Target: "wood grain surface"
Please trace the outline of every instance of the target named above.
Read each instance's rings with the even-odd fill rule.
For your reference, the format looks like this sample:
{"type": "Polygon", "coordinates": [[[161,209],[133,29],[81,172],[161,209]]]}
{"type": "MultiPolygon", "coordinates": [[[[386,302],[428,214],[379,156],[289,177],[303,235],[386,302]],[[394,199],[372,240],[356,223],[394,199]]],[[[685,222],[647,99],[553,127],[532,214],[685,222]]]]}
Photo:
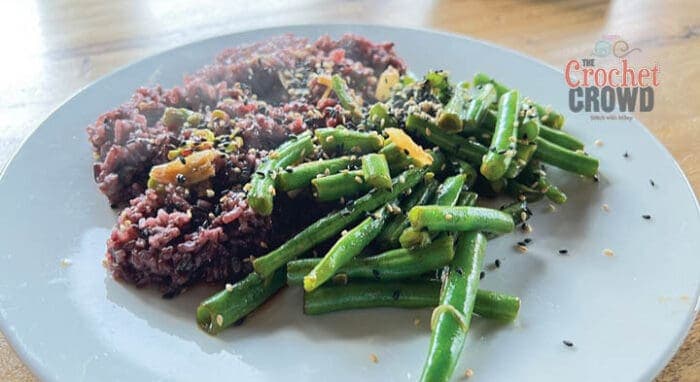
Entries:
{"type": "MultiPolygon", "coordinates": [[[[3,52],[0,74],[0,168],[4,166],[23,140],[48,114],[70,95],[99,77],[125,64],[163,50],[208,37],[259,27],[303,23],[356,22],[435,28],[469,35],[515,49],[561,68],[568,59],[588,56],[595,41],[605,34],[621,35],[662,68],[662,85],[657,90],[654,111],[636,115],[671,152],[681,166],[697,193],[700,188],[700,81],[700,4],[697,0],[677,1],[487,1],[481,2],[450,0],[418,1],[332,1],[310,0],[203,1],[189,2],[168,0],[114,1],[0,0],[0,46],[3,52]]],[[[659,376],[658,381],[700,381],[700,325],[698,320],[675,357],[659,376]]],[[[0,333],[0,381],[35,381],[0,333]]]]}

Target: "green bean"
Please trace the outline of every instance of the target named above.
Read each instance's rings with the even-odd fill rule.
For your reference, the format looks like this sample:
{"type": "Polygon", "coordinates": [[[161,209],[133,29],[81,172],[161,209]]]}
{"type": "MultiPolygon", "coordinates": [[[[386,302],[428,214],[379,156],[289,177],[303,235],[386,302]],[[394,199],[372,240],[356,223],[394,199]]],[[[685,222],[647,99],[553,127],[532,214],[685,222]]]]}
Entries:
{"type": "Polygon", "coordinates": [[[474,88],[475,93],[476,93],[469,103],[464,120],[465,128],[475,128],[479,126],[486,116],[489,107],[497,101],[497,95],[496,90],[492,84],[488,83],[474,88]]]}
{"type": "Polygon", "coordinates": [[[599,161],[596,159],[581,152],[569,150],[563,147],[550,142],[539,136],[536,140],[538,147],[534,157],[542,160],[542,162],[547,163],[564,170],[586,176],[591,177],[595,176],[598,171],[599,161]]]}
{"type": "Polygon", "coordinates": [[[526,143],[523,141],[518,141],[516,148],[516,154],[509,166],[504,176],[508,179],[512,179],[518,176],[530,161],[534,155],[537,149],[538,145],[534,141],[526,143]]]}
{"type": "MultiPolygon", "coordinates": [[[[534,103],[534,104],[538,111],[538,114],[542,122],[546,125],[560,130],[563,126],[565,119],[563,115],[555,111],[549,106],[541,106],[540,104],[534,103]]],[[[499,97],[509,91],[510,89],[502,84],[491,78],[487,75],[482,73],[476,73],[473,79],[474,86],[481,85],[488,83],[493,84],[497,91],[499,97]]]]}
{"type": "Polygon", "coordinates": [[[327,152],[353,154],[361,154],[375,152],[381,149],[384,143],[383,137],[375,132],[363,132],[352,130],[340,126],[333,128],[320,128],[315,130],[315,135],[323,149],[327,152]]]}
{"type": "Polygon", "coordinates": [[[275,179],[277,188],[282,191],[288,191],[308,187],[313,179],[320,175],[327,175],[334,174],[342,170],[347,169],[357,162],[353,157],[346,156],[344,157],[334,158],[326,160],[320,160],[304,163],[294,167],[288,168],[278,173],[275,179]]]}
{"type": "Polygon", "coordinates": [[[291,165],[298,162],[313,151],[313,147],[310,134],[304,133],[288,141],[283,144],[276,150],[270,153],[267,158],[260,164],[251,178],[249,191],[247,195],[248,205],[260,215],[266,216],[272,214],[273,204],[273,198],[276,192],[274,185],[274,177],[273,173],[278,169],[291,165]]]}
{"type": "Polygon", "coordinates": [[[463,127],[463,120],[466,120],[467,116],[467,105],[470,101],[471,97],[468,83],[463,82],[458,84],[455,88],[451,98],[447,104],[440,110],[437,116],[437,126],[442,130],[449,133],[455,133],[461,131],[463,127]]]}
{"type": "Polygon", "coordinates": [[[412,228],[417,229],[426,228],[430,231],[468,231],[477,230],[498,233],[504,233],[511,232],[514,227],[514,223],[511,217],[507,214],[500,211],[488,208],[476,207],[463,207],[459,206],[455,207],[430,205],[432,206],[415,206],[408,213],[408,218],[412,228]]]}
{"type": "Polygon", "coordinates": [[[366,192],[372,188],[366,183],[362,176],[363,174],[361,170],[355,171],[341,171],[340,173],[314,178],[311,182],[316,200],[324,202],[338,200],[355,196],[361,193],[366,192]]]}
{"type": "Polygon", "coordinates": [[[480,164],[483,156],[488,150],[482,145],[457,135],[446,134],[438,129],[434,123],[416,114],[410,114],[406,120],[406,130],[421,137],[424,140],[429,142],[434,145],[439,147],[447,153],[455,156],[472,164],[480,164]]]}
{"type": "Polygon", "coordinates": [[[380,102],[377,102],[369,109],[368,114],[368,119],[371,124],[380,130],[386,127],[396,127],[397,125],[396,119],[390,114],[386,105],[380,102]]]}
{"type": "Polygon", "coordinates": [[[540,191],[533,188],[527,185],[521,183],[514,179],[508,181],[505,191],[508,195],[514,198],[519,199],[523,199],[528,202],[532,203],[541,200],[544,196],[540,191]]]}
{"type": "Polygon", "coordinates": [[[530,184],[532,184],[531,188],[536,189],[551,201],[558,204],[562,204],[566,202],[567,198],[566,194],[562,191],[549,180],[544,170],[543,171],[540,167],[539,161],[535,160],[529,164],[523,174],[523,179],[530,184]]]}
{"type": "Polygon", "coordinates": [[[392,248],[399,245],[399,238],[404,229],[408,227],[409,223],[405,214],[411,208],[416,205],[423,205],[429,203],[438,187],[438,182],[432,179],[415,188],[413,192],[405,199],[401,205],[402,213],[391,216],[378,236],[374,241],[382,248],[392,248]]]}
{"type": "Polygon", "coordinates": [[[471,188],[476,181],[478,175],[476,169],[471,165],[465,161],[458,159],[454,159],[451,164],[456,168],[456,172],[466,175],[466,180],[464,186],[467,188],[471,188]]]}
{"type": "Polygon", "coordinates": [[[497,123],[488,153],[484,156],[480,170],[481,174],[489,180],[493,181],[502,178],[507,170],[512,158],[516,153],[517,127],[517,123],[519,104],[519,93],[516,91],[509,91],[499,98],[498,105],[497,123]]]}
{"type": "Polygon", "coordinates": [[[455,256],[440,294],[439,305],[434,309],[431,324],[432,332],[428,355],[423,370],[421,381],[435,382],[440,381],[447,381],[451,378],[464,345],[478,292],[479,282],[487,240],[481,232],[472,231],[461,234],[455,246],[455,256]]]}
{"type": "Polygon", "coordinates": [[[458,201],[456,205],[461,206],[473,206],[475,205],[478,198],[478,194],[474,192],[463,192],[460,196],[458,201]]]}
{"type": "Polygon", "coordinates": [[[285,285],[285,269],[282,268],[272,274],[270,278],[264,279],[256,273],[252,273],[229,288],[225,289],[203,301],[197,309],[196,315],[198,324],[201,328],[210,334],[216,334],[236,322],[250,313],[285,285]]]}
{"type": "Polygon", "coordinates": [[[344,79],[340,75],[336,74],[332,76],[331,83],[332,89],[338,98],[339,103],[344,109],[349,111],[353,117],[353,119],[357,119],[361,117],[361,106],[354,97],[350,95],[350,91],[344,79]]]}
{"type": "Polygon", "coordinates": [[[404,151],[392,142],[385,145],[379,152],[379,153],[384,155],[387,161],[391,173],[394,174],[398,172],[406,170],[412,163],[412,161],[410,157],[406,155],[404,151]]]}
{"type": "Polygon", "coordinates": [[[304,289],[309,292],[314,290],[333,277],[340,268],[360,253],[380,232],[387,218],[387,214],[386,209],[382,208],[370,216],[340,238],[313,269],[304,277],[303,282],[304,289]]]}
{"type": "Polygon", "coordinates": [[[547,126],[542,125],[540,128],[540,136],[548,141],[568,149],[571,150],[581,150],[584,148],[584,144],[576,138],[569,134],[561,130],[554,129],[547,126]]]}
{"type": "Polygon", "coordinates": [[[395,199],[400,195],[417,184],[425,176],[425,171],[420,169],[410,169],[393,179],[392,190],[374,189],[367,194],[355,200],[341,211],[330,214],[307,227],[288,241],[266,255],[253,260],[254,271],[266,278],[271,276],[273,272],[283,266],[289,261],[310,250],[315,246],[341,232],[345,227],[363,217],[365,213],[372,211],[395,199]]]}
{"type": "MultiPolygon", "coordinates": [[[[447,178],[438,188],[434,203],[439,206],[454,206],[457,202],[466,181],[466,174],[460,174],[447,178]]],[[[406,227],[399,237],[399,242],[403,248],[413,248],[419,246],[425,246],[437,235],[426,232],[422,232],[420,229],[415,229],[412,227],[406,227]]]]}
{"type": "Polygon", "coordinates": [[[452,95],[452,88],[449,82],[449,76],[448,72],[441,70],[431,71],[426,74],[425,79],[430,85],[432,90],[432,93],[437,96],[438,100],[443,104],[448,103],[452,95]]]}
{"type": "Polygon", "coordinates": [[[389,168],[386,158],[383,154],[366,154],[361,158],[362,162],[362,171],[364,179],[370,186],[378,188],[391,189],[391,180],[389,168]]]}
{"type": "MultiPolygon", "coordinates": [[[[392,250],[370,257],[352,259],[335,272],[337,277],[348,280],[367,279],[381,281],[388,281],[405,279],[421,275],[427,272],[438,269],[450,263],[454,255],[453,248],[453,238],[446,234],[425,247],[412,250],[402,248],[392,250]]],[[[296,285],[301,283],[305,275],[306,275],[323,260],[316,258],[294,260],[287,264],[287,284],[296,285]]]]}
{"type": "MultiPolygon", "coordinates": [[[[313,292],[304,294],[304,313],[308,315],[317,315],[346,310],[384,307],[414,309],[433,307],[439,304],[441,283],[437,282],[416,281],[386,282],[361,282],[344,285],[325,286],[313,292]]],[[[474,304],[474,313],[484,318],[497,320],[506,322],[511,321],[517,316],[520,306],[520,299],[517,297],[485,290],[478,290],[474,304]]]]}

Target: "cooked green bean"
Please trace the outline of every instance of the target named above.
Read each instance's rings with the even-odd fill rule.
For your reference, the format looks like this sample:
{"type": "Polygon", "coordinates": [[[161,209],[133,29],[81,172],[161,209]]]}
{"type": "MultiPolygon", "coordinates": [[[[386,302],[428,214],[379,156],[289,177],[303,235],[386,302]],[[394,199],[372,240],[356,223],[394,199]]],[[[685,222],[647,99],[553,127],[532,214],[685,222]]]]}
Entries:
{"type": "Polygon", "coordinates": [[[365,154],[361,159],[362,163],[362,171],[365,182],[372,187],[390,189],[391,187],[391,180],[389,167],[386,159],[383,154],[376,154],[365,154]]]}
{"type": "MultiPolygon", "coordinates": [[[[534,104],[537,109],[540,120],[546,125],[558,129],[562,129],[565,119],[563,115],[555,111],[549,106],[544,106],[536,103],[534,104]]],[[[474,86],[481,85],[488,83],[493,84],[497,91],[499,97],[509,91],[510,89],[483,73],[476,73],[473,79],[474,86]]]]}
{"type": "MultiPolygon", "coordinates": [[[[319,288],[313,292],[304,294],[304,313],[308,315],[317,315],[346,310],[384,307],[414,309],[433,307],[439,304],[441,283],[424,281],[404,281],[402,282],[359,282],[346,285],[330,285],[319,288]]],[[[476,294],[473,312],[483,318],[492,319],[506,322],[511,321],[517,316],[520,306],[520,301],[518,297],[480,289],[476,294]]]]}
{"type": "Polygon", "coordinates": [[[440,294],[439,304],[433,311],[431,323],[432,332],[428,355],[423,370],[421,381],[432,382],[449,381],[453,373],[465,342],[478,292],[480,276],[487,242],[486,238],[481,232],[474,231],[461,234],[455,246],[455,256],[440,294]]]}
{"type": "Polygon", "coordinates": [[[396,127],[397,125],[396,120],[389,112],[385,104],[377,102],[369,109],[368,114],[368,119],[371,124],[380,130],[386,127],[396,127]]]}
{"type": "Polygon", "coordinates": [[[342,170],[350,168],[357,160],[349,156],[335,158],[324,160],[320,160],[304,163],[294,167],[289,167],[278,173],[275,179],[277,188],[282,191],[288,191],[308,187],[313,179],[320,175],[329,175],[337,173],[342,170]]]}
{"type": "Polygon", "coordinates": [[[444,104],[448,103],[452,95],[452,88],[449,81],[449,76],[448,72],[441,70],[431,71],[426,74],[425,79],[430,85],[432,90],[433,94],[435,94],[441,103],[444,104]]]}
{"type": "Polygon", "coordinates": [[[384,141],[383,137],[376,132],[363,132],[352,130],[340,126],[332,128],[320,128],[315,130],[315,135],[323,149],[327,152],[335,153],[356,154],[361,154],[379,151],[383,147],[384,141]]]}
{"type": "Polygon", "coordinates": [[[272,214],[273,204],[273,199],[276,192],[274,185],[275,182],[273,173],[278,169],[294,164],[298,162],[313,151],[313,146],[310,134],[304,133],[282,144],[278,149],[274,151],[260,164],[251,178],[249,189],[247,196],[248,203],[253,210],[262,215],[266,216],[272,214]]]}
{"type": "Polygon", "coordinates": [[[573,136],[561,130],[554,129],[547,126],[542,125],[540,128],[540,136],[548,141],[561,146],[570,150],[581,150],[585,147],[583,143],[573,136]]]}
{"type": "Polygon", "coordinates": [[[529,163],[523,174],[523,179],[530,184],[532,188],[537,190],[544,195],[551,201],[558,204],[562,204],[566,202],[567,198],[566,194],[562,191],[549,180],[545,171],[540,168],[539,161],[535,160],[529,163]]]}
{"type": "Polygon", "coordinates": [[[469,87],[469,83],[462,82],[457,85],[449,101],[439,112],[437,116],[437,126],[442,130],[449,133],[455,133],[461,131],[463,127],[463,122],[467,117],[467,106],[470,102],[471,96],[469,87]]]}
{"type": "Polygon", "coordinates": [[[540,159],[542,162],[547,163],[564,170],[586,176],[591,177],[597,174],[598,170],[599,162],[596,158],[589,156],[582,152],[572,151],[543,139],[542,137],[538,137],[536,141],[538,148],[533,157],[540,159]]]}
{"type": "Polygon", "coordinates": [[[479,126],[486,116],[489,107],[497,101],[497,93],[495,88],[492,84],[489,83],[474,87],[474,96],[468,104],[464,121],[465,128],[475,128],[479,126]]]}
{"type": "Polygon", "coordinates": [[[488,208],[476,207],[463,207],[459,206],[455,207],[430,205],[432,206],[415,206],[408,213],[408,218],[412,228],[417,229],[427,228],[430,231],[470,231],[475,230],[492,232],[497,233],[504,233],[511,232],[514,227],[514,223],[511,217],[507,214],[498,210],[488,208]]]}
{"type": "MultiPolygon", "coordinates": [[[[425,247],[412,250],[401,248],[388,251],[371,257],[357,258],[350,260],[343,266],[336,270],[335,275],[348,280],[365,279],[388,281],[405,279],[421,275],[427,272],[438,269],[450,263],[454,255],[453,248],[453,238],[446,234],[425,247]]],[[[287,282],[291,285],[301,284],[304,276],[321,263],[322,259],[314,258],[290,261],[287,266],[287,282]]]]}
{"type": "Polygon", "coordinates": [[[405,213],[416,205],[423,205],[429,203],[438,187],[438,182],[434,179],[426,180],[424,184],[417,186],[411,194],[401,204],[402,213],[391,216],[378,236],[374,241],[382,248],[393,248],[399,245],[399,238],[404,229],[410,226],[405,213]]]}
{"type": "Polygon", "coordinates": [[[427,232],[419,229],[415,229],[411,227],[408,227],[404,229],[399,237],[399,242],[402,248],[414,248],[423,247],[431,243],[431,235],[427,232]]]}
{"type": "Polygon", "coordinates": [[[384,155],[386,159],[389,166],[390,172],[393,174],[407,169],[412,163],[411,158],[402,150],[397,145],[392,142],[385,145],[379,152],[379,153],[384,155]]]}
{"type": "Polygon", "coordinates": [[[516,154],[509,166],[504,176],[508,179],[512,179],[518,176],[522,171],[525,167],[531,160],[538,147],[536,142],[532,141],[527,143],[521,140],[519,140],[516,147],[516,154]]]}
{"type": "Polygon", "coordinates": [[[514,179],[508,181],[505,192],[512,197],[518,199],[523,199],[528,202],[532,203],[541,200],[544,196],[540,191],[533,188],[527,185],[521,183],[514,179]]]}
{"type": "Polygon", "coordinates": [[[313,189],[313,194],[318,201],[332,201],[355,196],[361,193],[366,192],[372,188],[364,181],[362,170],[354,171],[341,171],[340,173],[314,178],[311,182],[313,189]]]}
{"type": "Polygon", "coordinates": [[[434,123],[416,114],[410,114],[406,120],[406,130],[417,135],[422,139],[429,142],[434,145],[439,147],[447,153],[455,156],[472,164],[480,164],[483,156],[488,151],[486,147],[476,142],[471,141],[458,135],[448,134],[440,131],[434,123]]]}
{"type": "Polygon", "coordinates": [[[362,251],[380,232],[386,220],[387,216],[387,211],[383,208],[374,213],[340,238],[313,269],[303,278],[303,286],[306,291],[313,291],[335,275],[338,270],[362,251]]]}
{"type": "Polygon", "coordinates": [[[519,93],[516,91],[509,91],[500,97],[498,103],[498,110],[496,126],[488,153],[484,157],[480,169],[481,174],[489,180],[494,181],[502,178],[507,170],[512,158],[516,154],[517,128],[519,109],[519,93]]]}
{"type": "Polygon", "coordinates": [[[361,106],[357,101],[350,93],[350,91],[344,79],[340,75],[336,74],[332,76],[331,82],[332,90],[336,95],[341,106],[346,110],[350,111],[354,119],[359,119],[361,116],[361,106]]]}
{"type": "Polygon", "coordinates": [[[199,326],[210,334],[216,334],[236,322],[250,313],[285,285],[286,275],[285,269],[282,268],[272,274],[270,278],[264,279],[256,273],[252,273],[229,288],[225,289],[203,301],[197,309],[196,315],[199,326]]]}
{"type": "Polygon", "coordinates": [[[357,199],[342,210],[328,215],[309,226],[273,251],[253,261],[254,271],[265,277],[269,277],[276,270],[283,266],[289,261],[310,250],[316,245],[340,233],[345,227],[363,217],[365,213],[375,210],[396,198],[414,186],[423,178],[425,171],[420,169],[410,169],[393,179],[392,190],[374,189],[364,196],[357,199]]]}

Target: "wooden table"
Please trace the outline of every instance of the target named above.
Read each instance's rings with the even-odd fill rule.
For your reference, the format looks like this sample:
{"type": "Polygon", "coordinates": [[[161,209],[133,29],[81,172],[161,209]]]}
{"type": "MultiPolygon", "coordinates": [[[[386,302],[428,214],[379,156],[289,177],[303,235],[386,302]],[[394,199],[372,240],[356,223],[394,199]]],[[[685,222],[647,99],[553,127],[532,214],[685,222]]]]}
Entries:
{"type": "MultiPolygon", "coordinates": [[[[25,137],[55,108],[74,92],[115,68],[162,50],[216,35],[266,26],[319,22],[357,22],[429,27],[461,33],[513,48],[562,68],[568,59],[588,56],[594,42],[605,34],[621,35],[662,66],[662,86],[658,87],[654,111],[637,116],[665,145],[679,162],[697,193],[700,187],[700,86],[700,4],[696,1],[640,1],[633,4],[623,1],[492,1],[480,3],[461,1],[376,1],[264,0],[241,3],[208,0],[189,3],[168,0],[114,1],[77,0],[73,1],[44,0],[0,3],[0,45],[4,53],[0,65],[0,167],[6,163],[25,137]]],[[[659,381],[700,381],[700,325],[698,320],[679,352],[658,378],[659,381]]],[[[0,334],[0,381],[31,381],[35,379],[0,334]]]]}

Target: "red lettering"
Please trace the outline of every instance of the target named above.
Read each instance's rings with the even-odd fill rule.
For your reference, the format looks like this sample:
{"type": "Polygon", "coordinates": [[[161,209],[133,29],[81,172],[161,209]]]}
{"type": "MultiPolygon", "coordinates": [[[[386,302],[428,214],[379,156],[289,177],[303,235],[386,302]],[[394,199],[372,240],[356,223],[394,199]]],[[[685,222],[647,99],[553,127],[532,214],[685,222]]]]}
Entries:
{"type": "Polygon", "coordinates": [[[647,86],[644,82],[650,75],[649,69],[643,68],[639,70],[638,75],[638,82],[640,87],[645,87],[647,86]]]}
{"type": "Polygon", "coordinates": [[[658,87],[659,85],[658,75],[659,69],[658,64],[657,64],[651,69],[652,77],[652,84],[654,87],[658,87]]]}
{"type": "Polygon", "coordinates": [[[580,65],[577,60],[571,60],[566,64],[565,71],[565,78],[567,85],[571,88],[575,88],[579,86],[580,81],[577,80],[574,82],[571,75],[572,69],[574,70],[578,70],[580,69],[580,65]]]}
{"type": "Polygon", "coordinates": [[[594,76],[594,69],[590,68],[585,68],[583,71],[583,85],[584,87],[588,87],[589,85],[589,81],[588,76],[594,76]]]}
{"type": "Polygon", "coordinates": [[[613,72],[614,72],[618,73],[615,75],[619,77],[620,73],[619,69],[615,68],[612,68],[608,73],[607,80],[609,85],[613,87],[618,87],[619,85],[619,83],[614,83],[613,78],[613,72]]]}
{"type": "Polygon", "coordinates": [[[594,78],[594,82],[596,86],[600,87],[604,87],[606,84],[606,70],[602,68],[600,68],[595,70],[594,78]]]}
{"type": "Polygon", "coordinates": [[[636,77],[633,69],[628,67],[628,63],[627,59],[623,59],[622,62],[622,84],[620,84],[624,87],[633,86],[631,87],[636,87],[637,85],[636,77]],[[629,86],[628,83],[628,75],[630,80],[629,86]]]}

